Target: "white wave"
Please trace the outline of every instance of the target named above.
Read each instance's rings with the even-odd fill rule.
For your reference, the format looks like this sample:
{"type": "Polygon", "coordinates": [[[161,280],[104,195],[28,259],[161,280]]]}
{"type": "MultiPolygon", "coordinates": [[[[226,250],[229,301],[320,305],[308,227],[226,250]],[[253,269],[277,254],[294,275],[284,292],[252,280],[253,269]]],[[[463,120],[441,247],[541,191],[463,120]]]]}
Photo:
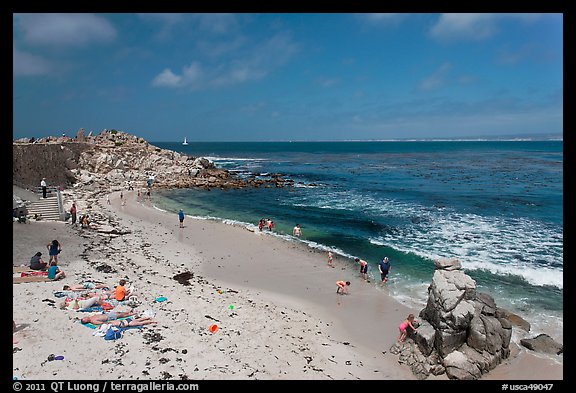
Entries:
{"type": "Polygon", "coordinates": [[[315,183],[312,185],[299,182],[293,184],[293,187],[298,188],[316,188],[325,186],[323,184],[315,183]]]}
{"type": "Polygon", "coordinates": [[[412,224],[404,226],[394,226],[395,231],[384,234],[385,238],[377,237],[369,239],[373,244],[390,246],[407,253],[412,253],[432,260],[443,257],[454,257],[459,259],[465,269],[486,269],[495,274],[519,276],[532,285],[541,286],[549,285],[563,289],[563,235],[557,228],[551,228],[541,223],[522,218],[485,217],[473,214],[460,213],[446,207],[438,209],[406,203],[391,199],[384,200],[365,195],[359,195],[352,190],[336,191],[329,193],[321,193],[312,198],[300,201],[299,206],[356,212],[360,210],[374,217],[384,217],[405,222],[407,217],[418,217],[421,223],[412,224]]]}
{"type": "Polygon", "coordinates": [[[521,277],[532,285],[541,286],[549,285],[563,289],[563,258],[562,253],[563,241],[554,239],[558,234],[539,224],[525,220],[509,220],[498,218],[487,218],[474,215],[463,215],[454,213],[448,216],[436,215],[427,222],[425,230],[419,231],[411,226],[396,233],[387,234],[385,238],[381,237],[369,239],[374,244],[391,246],[403,252],[410,252],[422,257],[433,260],[439,258],[454,257],[460,261],[464,269],[472,270],[483,269],[499,275],[512,275],[521,277]]]}
{"type": "Polygon", "coordinates": [[[234,163],[232,162],[261,161],[269,161],[268,159],[262,158],[256,158],[230,157],[208,156],[203,157],[214,162],[223,162],[221,161],[229,162],[234,163]]]}

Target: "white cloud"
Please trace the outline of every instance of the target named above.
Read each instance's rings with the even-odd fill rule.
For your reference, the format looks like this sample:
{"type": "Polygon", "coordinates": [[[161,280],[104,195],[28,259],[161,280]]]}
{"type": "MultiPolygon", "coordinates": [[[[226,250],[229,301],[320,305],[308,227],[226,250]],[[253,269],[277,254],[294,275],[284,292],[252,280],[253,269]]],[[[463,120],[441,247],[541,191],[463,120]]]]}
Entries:
{"type": "Polygon", "coordinates": [[[171,25],[177,24],[185,20],[185,14],[179,13],[139,13],[137,15],[143,20],[150,21],[154,23],[160,23],[164,24],[171,25]]]}
{"type": "Polygon", "coordinates": [[[16,48],[13,48],[13,76],[27,76],[44,75],[50,73],[53,67],[51,62],[39,56],[17,50],[16,48]]]}
{"type": "Polygon", "coordinates": [[[367,13],[365,14],[360,14],[361,18],[366,21],[373,24],[384,25],[395,25],[399,23],[405,16],[405,14],[397,13],[367,13]]]}
{"type": "Polygon", "coordinates": [[[235,15],[227,13],[204,13],[202,14],[194,14],[195,18],[199,24],[199,27],[206,31],[217,34],[223,34],[228,33],[236,28],[238,23],[235,15]]]}
{"type": "Polygon", "coordinates": [[[238,26],[237,15],[228,13],[141,13],[137,16],[142,20],[151,23],[157,31],[156,37],[165,40],[170,38],[174,35],[179,33],[179,29],[196,30],[213,35],[219,35],[228,34],[235,30],[238,26]]]}
{"type": "Polygon", "coordinates": [[[96,42],[108,42],[114,40],[117,34],[115,29],[105,18],[91,14],[79,14],[69,13],[63,14],[51,13],[49,14],[20,14],[16,15],[19,28],[22,33],[22,38],[25,43],[35,45],[78,46],[96,42]]]}
{"type": "Polygon", "coordinates": [[[336,85],[339,82],[338,79],[334,78],[322,77],[320,77],[316,79],[316,82],[320,87],[325,88],[329,88],[336,85]]]}
{"type": "Polygon", "coordinates": [[[523,23],[531,23],[541,18],[542,14],[494,13],[449,13],[445,14],[441,14],[439,19],[429,32],[432,38],[442,41],[462,41],[466,40],[479,41],[493,36],[499,32],[499,24],[502,20],[511,19],[519,21],[523,23]]]}
{"type": "Polygon", "coordinates": [[[238,57],[221,58],[219,64],[203,64],[196,60],[189,66],[184,68],[179,76],[167,68],[154,78],[152,85],[159,87],[188,87],[192,89],[203,89],[223,87],[263,78],[276,69],[289,61],[298,50],[298,45],[286,34],[280,33],[263,42],[256,42],[249,48],[245,48],[238,57]]]}
{"type": "Polygon", "coordinates": [[[182,85],[182,77],[174,74],[170,69],[165,69],[158,75],[153,79],[152,84],[153,86],[166,87],[178,87],[182,85]]]}
{"type": "Polygon", "coordinates": [[[463,13],[451,13],[449,14],[441,14],[440,18],[430,31],[431,36],[436,39],[443,40],[461,40],[465,39],[480,40],[489,37],[497,31],[495,20],[499,17],[495,14],[463,13]]]}
{"type": "Polygon", "coordinates": [[[419,90],[428,91],[437,89],[443,86],[447,83],[447,77],[453,66],[449,63],[444,63],[436,70],[429,76],[420,82],[419,86],[419,90]]]}

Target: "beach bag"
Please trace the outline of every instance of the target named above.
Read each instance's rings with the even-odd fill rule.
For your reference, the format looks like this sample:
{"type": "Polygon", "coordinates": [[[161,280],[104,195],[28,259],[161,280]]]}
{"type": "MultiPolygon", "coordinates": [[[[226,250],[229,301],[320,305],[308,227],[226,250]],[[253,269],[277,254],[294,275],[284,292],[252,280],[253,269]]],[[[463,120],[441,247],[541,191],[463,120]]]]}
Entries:
{"type": "Polygon", "coordinates": [[[115,326],[110,326],[112,327],[109,327],[104,337],[105,340],[114,340],[118,339],[122,337],[123,329],[119,328],[115,326]]]}

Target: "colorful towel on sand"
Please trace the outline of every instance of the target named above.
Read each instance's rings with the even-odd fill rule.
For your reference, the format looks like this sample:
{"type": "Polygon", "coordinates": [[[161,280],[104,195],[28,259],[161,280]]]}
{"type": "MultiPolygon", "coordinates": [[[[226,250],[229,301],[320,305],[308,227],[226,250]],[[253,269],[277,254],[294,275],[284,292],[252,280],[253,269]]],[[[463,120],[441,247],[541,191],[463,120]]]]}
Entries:
{"type": "Polygon", "coordinates": [[[47,276],[49,272],[45,271],[28,271],[26,272],[22,272],[20,273],[20,277],[37,276],[47,276]]]}
{"type": "MultiPolygon", "coordinates": [[[[88,324],[83,324],[81,325],[86,326],[92,329],[97,329],[101,326],[103,325],[107,325],[108,324],[97,325],[90,323],[86,323],[88,324]]],[[[117,320],[124,320],[128,317],[120,317],[122,318],[117,318],[117,320]]]]}
{"type": "Polygon", "coordinates": [[[104,311],[102,307],[100,306],[92,306],[92,307],[80,309],[79,309],[75,311],[82,312],[100,312],[104,311]]]}

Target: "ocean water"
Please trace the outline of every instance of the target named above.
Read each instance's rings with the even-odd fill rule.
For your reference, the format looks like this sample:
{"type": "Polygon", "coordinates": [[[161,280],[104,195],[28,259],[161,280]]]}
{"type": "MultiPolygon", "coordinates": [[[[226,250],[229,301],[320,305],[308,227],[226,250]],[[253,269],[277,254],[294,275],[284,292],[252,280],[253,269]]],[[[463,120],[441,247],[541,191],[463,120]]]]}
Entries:
{"type": "Polygon", "coordinates": [[[311,247],[333,251],[357,271],[353,258],[358,256],[370,263],[369,273],[375,286],[379,279],[377,261],[385,256],[391,260],[392,268],[388,287],[390,295],[418,310],[425,306],[428,288],[434,271],[434,260],[438,258],[458,258],[467,274],[475,280],[479,291],[491,294],[499,306],[518,314],[531,323],[531,334],[546,333],[563,342],[563,141],[388,141],[383,142],[193,142],[186,146],[179,143],[154,142],[156,146],[190,155],[209,158],[218,167],[232,171],[241,176],[265,176],[278,173],[284,178],[294,180],[294,187],[232,190],[158,190],[153,195],[153,202],[159,208],[176,213],[180,207],[190,216],[219,220],[232,224],[255,228],[261,218],[271,218],[275,224],[274,235],[283,237],[288,241],[304,241],[311,247]],[[299,223],[303,234],[301,240],[291,237],[292,228],[299,223]]]}

